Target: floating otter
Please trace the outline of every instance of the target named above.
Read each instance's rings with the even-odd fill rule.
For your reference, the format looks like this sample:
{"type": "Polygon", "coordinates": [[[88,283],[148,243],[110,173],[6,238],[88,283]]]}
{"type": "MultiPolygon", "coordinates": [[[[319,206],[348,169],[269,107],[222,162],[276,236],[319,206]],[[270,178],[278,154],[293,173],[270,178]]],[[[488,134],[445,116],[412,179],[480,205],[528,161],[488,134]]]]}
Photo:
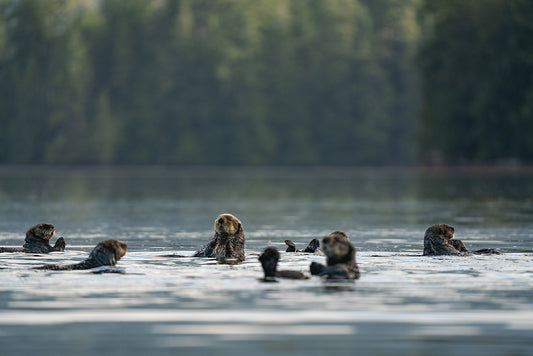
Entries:
{"type": "Polygon", "coordinates": [[[357,279],[361,276],[355,260],[356,248],[353,246],[345,232],[341,231],[335,231],[324,237],[321,244],[321,250],[327,255],[327,267],[317,262],[312,262],[310,266],[311,274],[323,277],[327,279],[357,279]]]}
{"type": "Polygon", "coordinates": [[[307,279],[309,278],[299,271],[293,270],[283,270],[277,271],[277,264],[280,257],[278,250],[274,247],[267,247],[263,252],[258,258],[261,263],[265,276],[263,281],[275,281],[275,277],[290,279],[307,279]]]}
{"type": "Polygon", "coordinates": [[[37,267],[34,269],[49,270],[83,270],[103,266],[113,266],[127,253],[127,245],[121,241],[109,239],[99,242],[91,252],[88,258],[76,264],[59,266],[61,265],[48,265],[37,267]]]}
{"type": "Polygon", "coordinates": [[[211,257],[223,259],[228,258],[235,258],[239,260],[245,260],[244,249],[245,238],[242,223],[237,218],[230,214],[221,214],[216,219],[214,224],[215,234],[212,240],[204,247],[196,252],[192,257],[211,257]]]}
{"type": "Polygon", "coordinates": [[[311,240],[305,249],[301,250],[296,250],[296,247],[294,242],[290,240],[285,240],[285,243],[287,246],[286,252],[296,252],[311,253],[315,253],[319,247],[320,245],[319,240],[315,238],[311,240]]]}
{"type": "Polygon", "coordinates": [[[38,253],[48,253],[54,251],[64,251],[66,245],[63,237],[59,237],[56,241],[55,245],[51,246],[49,242],[55,232],[55,225],[42,223],[32,227],[26,232],[25,241],[23,248],[10,248],[8,247],[0,248],[0,252],[15,252],[38,253]]]}
{"type": "Polygon", "coordinates": [[[438,224],[430,226],[426,231],[425,230],[423,255],[470,255],[471,253],[476,254],[501,254],[500,252],[494,249],[481,249],[473,251],[468,250],[461,240],[454,239],[454,227],[447,224],[438,224]]]}

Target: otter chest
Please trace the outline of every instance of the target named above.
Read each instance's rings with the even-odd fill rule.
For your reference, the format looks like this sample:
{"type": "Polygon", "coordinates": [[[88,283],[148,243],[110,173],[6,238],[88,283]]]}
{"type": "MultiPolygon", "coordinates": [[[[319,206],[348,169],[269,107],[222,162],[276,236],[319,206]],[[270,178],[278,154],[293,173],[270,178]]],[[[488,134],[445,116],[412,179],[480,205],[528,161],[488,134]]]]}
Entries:
{"type": "Polygon", "coordinates": [[[222,258],[227,257],[227,254],[226,243],[219,242],[214,248],[213,250],[212,257],[218,258],[222,258]]]}

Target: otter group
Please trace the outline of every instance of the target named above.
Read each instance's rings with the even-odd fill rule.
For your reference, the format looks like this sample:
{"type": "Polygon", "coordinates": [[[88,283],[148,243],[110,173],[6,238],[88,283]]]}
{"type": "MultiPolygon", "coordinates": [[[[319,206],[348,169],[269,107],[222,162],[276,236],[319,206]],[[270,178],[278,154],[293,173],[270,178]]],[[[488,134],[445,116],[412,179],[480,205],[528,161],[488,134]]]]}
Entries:
{"type": "Polygon", "coordinates": [[[14,252],[37,253],[48,253],[54,251],[64,251],[66,245],[63,237],[58,238],[53,246],[50,245],[50,240],[55,232],[55,227],[51,224],[41,223],[30,228],[26,233],[25,242],[22,248],[18,248],[0,247],[0,252],[14,252]]]}
{"type": "MultiPolygon", "coordinates": [[[[322,241],[322,249],[327,258],[327,265],[325,266],[316,262],[312,262],[310,266],[310,274],[328,279],[338,279],[349,280],[358,279],[360,275],[355,259],[356,250],[344,231],[335,231],[324,237],[322,241]]],[[[275,247],[267,247],[259,257],[264,273],[264,281],[273,281],[275,277],[291,279],[309,279],[302,272],[293,270],[277,270],[277,265],[280,255],[275,247]]]]}
{"type": "MultiPolygon", "coordinates": [[[[305,249],[297,250],[295,244],[290,240],[284,240],[287,247],[286,252],[316,253],[320,246],[322,251],[326,256],[326,266],[316,262],[310,263],[310,274],[327,279],[341,279],[354,280],[361,276],[355,258],[356,250],[344,231],[334,231],[322,239],[322,243],[317,239],[312,239],[305,249]]],[[[212,240],[205,246],[196,252],[192,257],[213,257],[219,259],[226,259],[230,258],[244,260],[244,248],[245,238],[243,224],[234,216],[230,214],[221,214],[215,220],[214,226],[215,234],[212,240]]],[[[471,253],[500,254],[495,249],[485,249],[469,252],[460,240],[453,239],[454,233],[454,228],[446,223],[430,226],[426,231],[424,241],[424,250],[423,255],[467,255],[471,253]]],[[[267,247],[258,258],[263,269],[265,281],[272,281],[276,278],[299,279],[308,279],[309,277],[299,271],[291,270],[277,270],[277,264],[281,255],[275,247],[267,247]]]]}
{"type": "MultiPolygon", "coordinates": [[[[290,240],[285,240],[287,247],[286,252],[315,253],[319,248],[326,256],[326,265],[315,262],[311,263],[309,267],[310,274],[326,279],[356,280],[361,276],[355,259],[356,250],[345,232],[337,230],[324,237],[321,242],[317,239],[312,239],[304,250],[296,250],[295,244],[290,240]]],[[[210,257],[224,260],[229,259],[240,261],[245,259],[244,247],[245,239],[243,224],[234,216],[230,214],[221,214],[215,219],[214,228],[214,236],[208,244],[194,253],[192,257],[210,257]]],[[[447,224],[438,224],[430,226],[425,232],[423,256],[448,255],[495,254],[501,253],[493,249],[485,249],[469,251],[461,240],[454,239],[454,228],[447,224]]],[[[120,241],[111,239],[99,242],[91,252],[88,258],[77,264],[63,265],[47,265],[34,268],[44,270],[81,270],[104,266],[113,266],[127,253],[127,245],[120,241]]],[[[25,241],[22,248],[0,247],[0,252],[46,253],[55,251],[64,252],[66,244],[64,238],[60,236],[52,247],[50,241],[56,231],[54,225],[42,223],[31,227],[26,233],[25,241]]],[[[298,270],[277,270],[277,264],[281,255],[275,247],[267,247],[261,254],[259,258],[264,274],[264,281],[272,281],[276,278],[301,279],[310,278],[298,270]]]]}
{"type": "MultiPolygon", "coordinates": [[[[111,239],[99,242],[91,252],[88,258],[81,262],[76,264],[66,265],[61,266],[57,265],[47,265],[39,267],[35,267],[35,269],[57,270],[81,270],[90,269],[103,266],[113,266],[127,253],[127,245],[120,241],[111,239]]],[[[53,247],[49,243],[55,232],[55,226],[51,224],[41,223],[30,228],[26,233],[25,242],[22,248],[0,247],[0,252],[46,253],[57,251],[64,252],[66,245],[65,241],[63,237],[59,237],[53,247]]]]}

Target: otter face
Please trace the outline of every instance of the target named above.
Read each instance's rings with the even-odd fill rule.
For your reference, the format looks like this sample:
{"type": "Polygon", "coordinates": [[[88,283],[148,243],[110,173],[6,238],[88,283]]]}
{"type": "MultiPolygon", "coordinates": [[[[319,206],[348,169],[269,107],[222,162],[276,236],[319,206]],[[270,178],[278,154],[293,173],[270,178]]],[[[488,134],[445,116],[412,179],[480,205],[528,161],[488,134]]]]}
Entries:
{"type": "Polygon", "coordinates": [[[242,224],[237,218],[230,214],[222,214],[217,217],[215,221],[214,226],[215,231],[219,234],[225,235],[229,235],[233,236],[242,228],[242,224]]]}
{"type": "Polygon", "coordinates": [[[42,223],[31,227],[28,231],[28,232],[36,237],[46,240],[50,240],[54,234],[55,233],[55,229],[54,225],[50,224],[42,223]]]}
{"type": "Polygon", "coordinates": [[[425,236],[434,235],[440,236],[445,239],[448,240],[452,239],[454,236],[454,227],[450,225],[446,224],[435,224],[437,225],[430,226],[426,231],[425,236]]]}
{"type": "Polygon", "coordinates": [[[328,235],[323,238],[321,248],[327,257],[339,257],[346,256],[350,254],[353,248],[349,239],[345,232],[341,231],[336,231],[328,235]]]}
{"type": "Polygon", "coordinates": [[[127,246],[128,245],[123,242],[116,240],[108,240],[108,244],[107,244],[114,254],[116,261],[117,261],[125,255],[127,251],[127,246]]]}

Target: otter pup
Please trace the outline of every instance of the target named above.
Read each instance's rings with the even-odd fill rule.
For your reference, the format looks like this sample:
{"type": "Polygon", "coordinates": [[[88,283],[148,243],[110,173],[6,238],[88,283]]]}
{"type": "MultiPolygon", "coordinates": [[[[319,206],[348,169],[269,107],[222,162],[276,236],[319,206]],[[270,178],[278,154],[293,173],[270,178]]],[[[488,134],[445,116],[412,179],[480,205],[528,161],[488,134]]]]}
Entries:
{"type": "Polygon", "coordinates": [[[319,240],[315,238],[311,240],[305,249],[301,250],[296,250],[296,247],[294,242],[290,240],[285,240],[285,244],[287,245],[287,248],[285,252],[296,252],[311,253],[315,253],[319,247],[320,245],[319,240]]]}
{"type": "Polygon", "coordinates": [[[23,248],[0,248],[0,252],[15,252],[38,253],[48,253],[54,251],[64,251],[66,245],[63,237],[59,237],[56,241],[55,245],[51,246],[49,242],[55,232],[55,227],[51,224],[41,223],[32,227],[26,232],[25,241],[23,248]]]}
{"type": "Polygon", "coordinates": [[[327,255],[327,267],[321,264],[313,261],[310,266],[311,274],[323,277],[327,279],[358,279],[360,275],[355,259],[356,249],[352,244],[344,231],[335,231],[324,237],[321,244],[321,250],[327,255]]]}
{"type": "Polygon", "coordinates": [[[244,249],[245,238],[242,223],[237,218],[230,214],[221,214],[216,219],[214,225],[215,234],[212,240],[204,247],[196,252],[192,257],[204,257],[227,258],[235,258],[241,260],[245,260],[244,249]]]}
{"type": "Polygon", "coordinates": [[[285,270],[277,271],[277,264],[280,257],[278,250],[274,247],[267,247],[263,252],[258,258],[261,263],[265,276],[263,280],[267,282],[271,281],[275,281],[275,277],[291,279],[307,279],[309,278],[299,271],[293,270],[285,270]]]}
{"type": "Polygon", "coordinates": [[[113,266],[127,253],[127,245],[121,241],[109,239],[99,242],[91,252],[88,258],[76,264],[59,266],[61,265],[48,265],[37,267],[34,269],[49,270],[83,270],[103,266],[113,266]]]}
{"type": "Polygon", "coordinates": [[[454,227],[447,224],[438,224],[430,226],[426,231],[425,230],[423,255],[470,255],[471,253],[478,254],[501,254],[500,252],[494,249],[481,249],[470,252],[466,247],[461,240],[454,239],[454,227]]]}

